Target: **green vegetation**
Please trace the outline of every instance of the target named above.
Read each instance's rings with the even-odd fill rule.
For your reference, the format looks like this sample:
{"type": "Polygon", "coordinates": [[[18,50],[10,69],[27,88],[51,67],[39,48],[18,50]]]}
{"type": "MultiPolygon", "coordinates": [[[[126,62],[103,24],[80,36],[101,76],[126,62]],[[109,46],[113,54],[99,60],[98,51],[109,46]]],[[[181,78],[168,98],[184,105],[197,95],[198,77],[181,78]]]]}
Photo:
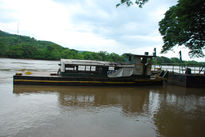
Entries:
{"type": "MultiPolygon", "coordinates": [[[[34,59],[55,60],[59,60],[60,58],[75,59],[97,60],[102,61],[125,62],[124,61],[126,56],[122,55],[121,56],[115,53],[109,53],[102,51],[95,53],[97,52],[92,52],[86,51],[80,52],[76,50],[67,48],[65,48],[59,45],[52,42],[46,41],[40,41],[30,37],[11,34],[1,31],[0,32],[0,57],[16,58],[27,59],[34,59]]],[[[173,64],[178,65],[182,62],[177,58],[171,58],[171,59],[161,56],[163,57],[155,57],[153,60],[153,64],[173,64]]],[[[205,67],[205,63],[201,63],[194,61],[183,61],[184,64],[189,65],[204,65],[205,67]]]]}
{"type": "Polygon", "coordinates": [[[16,58],[27,59],[36,59],[55,60],[59,60],[60,58],[77,59],[97,60],[102,61],[107,61],[122,62],[124,61],[124,57],[114,53],[109,54],[109,53],[102,51],[98,52],[98,53],[86,51],[84,52],[80,52],[76,50],[67,48],[65,48],[59,45],[52,42],[46,41],[40,41],[30,37],[17,35],[11,34],[1,31],[0,32],[0,57],[16,58]]]}
{"type": "MultiPolygon", "coordinates": [[[[129,6],[133,5],[133,0],[120,0],[120,3],[117,4],[116,7],[121,6],[119,5],[126,4],[128,6],[129,6]]],[[[134,3],[137,5],[141,8],[143,4],[147,2],[149,0],[135,0],[134,3]]]]}
{"type": "Polygon", "coordinates": [[[204,66],[205,68],[205,62],[201,62],[193,61],[194,60],[190,61],[183,61],[181,62],[179,58],[173,57],[175,58],[169,58],[162,56],[160,57],[155,57],[153,60],[153,64],[156,65],[169,65],[182,66],[180,65],[187,66],[204,66]]]}
{"type": "Polygon", "coordinates": [[[161,53],[165,53],[177,45],[182,46],[182,45],[190,49],[189,55],[192,57],[194,56],[197,57],[203,57],[204,55],[203,51],[205,48],[205,1],[203,0],[178,0],[178,4],[174,6],[171,7],[165,14],[165,16],[159,23],[160,28],[159,29],[160,32],[163,37],[164,44],[161,53]]]}

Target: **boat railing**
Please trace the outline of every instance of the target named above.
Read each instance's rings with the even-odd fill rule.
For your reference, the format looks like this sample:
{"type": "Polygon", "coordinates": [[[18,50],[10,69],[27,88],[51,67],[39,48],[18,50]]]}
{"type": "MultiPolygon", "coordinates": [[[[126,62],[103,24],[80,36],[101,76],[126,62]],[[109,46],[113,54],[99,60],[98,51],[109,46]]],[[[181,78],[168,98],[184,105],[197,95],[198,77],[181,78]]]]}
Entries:
{"type": "Polygon", "coordinates": [[[163,70],[166,71],[173,72],[181,74],[185,74],[187,72],[188,68],[191,74],[205,74],[205,66],[200,66],[188,65],[184,65],[168,64],[161,64],[159,65],[152,65],[152,69],[150,70],[155,71],[163,70]]]}

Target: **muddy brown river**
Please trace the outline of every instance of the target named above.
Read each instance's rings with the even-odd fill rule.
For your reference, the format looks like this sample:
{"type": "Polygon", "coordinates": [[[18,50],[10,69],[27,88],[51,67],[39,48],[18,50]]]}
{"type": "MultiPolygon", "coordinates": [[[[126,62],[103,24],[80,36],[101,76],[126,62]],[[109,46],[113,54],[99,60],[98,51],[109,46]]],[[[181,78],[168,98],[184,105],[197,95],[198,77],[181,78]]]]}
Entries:
{"type": "Polygon", "coordinates": [[[205,137],[205,89],[190,88],[186,88],[175,86],[154,86],[122,87],[66,86],[45,86],[13,85],[12,80],[12,76],[18,71],[22,69],[26,69],[26,71],[37,71],[56,72],[58,69],[58,61],[25,60],[17,59],[10,59],[0,58],[0,137],[205,137]]]}

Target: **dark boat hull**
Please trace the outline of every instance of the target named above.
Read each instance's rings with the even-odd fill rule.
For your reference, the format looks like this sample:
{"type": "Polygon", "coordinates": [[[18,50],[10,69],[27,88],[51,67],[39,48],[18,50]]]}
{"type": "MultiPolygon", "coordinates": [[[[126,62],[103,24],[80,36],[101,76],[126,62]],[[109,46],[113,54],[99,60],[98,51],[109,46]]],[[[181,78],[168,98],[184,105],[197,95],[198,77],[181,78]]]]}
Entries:
{"type": "Polygon", "coordinates": [[[84,85],[93,86],[128,86],[147,85],[162,85],[163,81],[160,79],[147,79],[133,77],[127,78],[88,78],[78,77],[80,78],[72,77],[53,76],[47,76],[49,77],[43,76],[20,76],[16,75],[14,76],[13,77],[13,82],[14,84],[18,84],[39,85],[56,85],[75,86],[81,85],[86,86],[84,85]]]}

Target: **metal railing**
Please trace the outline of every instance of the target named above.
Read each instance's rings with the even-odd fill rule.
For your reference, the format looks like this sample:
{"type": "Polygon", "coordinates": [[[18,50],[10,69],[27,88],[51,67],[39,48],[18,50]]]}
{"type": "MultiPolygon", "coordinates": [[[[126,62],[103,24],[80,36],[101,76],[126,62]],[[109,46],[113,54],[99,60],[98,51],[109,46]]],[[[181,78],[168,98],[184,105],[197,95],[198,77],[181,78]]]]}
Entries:
{"type": "Polygon", "coordinates": [[[152,71],[162,70],[172,72],[183,74],[185,74],[185,73],[188,68],[191,69],[191,74],[205,74],[205,66],[186,66],[182,65],[180,66],[172,64],[162,64],[160,65],[152,65],[152,71]]]}

